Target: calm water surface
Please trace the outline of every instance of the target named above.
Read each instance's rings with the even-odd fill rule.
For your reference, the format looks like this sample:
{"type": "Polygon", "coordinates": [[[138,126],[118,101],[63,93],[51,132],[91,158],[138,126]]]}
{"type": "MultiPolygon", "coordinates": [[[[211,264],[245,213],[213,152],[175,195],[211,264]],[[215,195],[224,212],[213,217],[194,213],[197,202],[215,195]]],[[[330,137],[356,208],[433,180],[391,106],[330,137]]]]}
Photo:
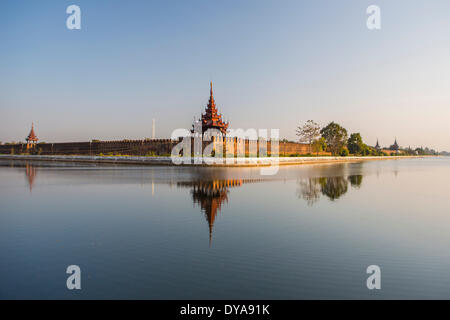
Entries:
{"type": "Polygon", "coordinates": [[[309,166],[283,166],[276,176],[260,176],[258,168],[198,168],[111,166],[4,161],[0,161],[0,298],[63,298],[217,299],[402,298],[450,298],[450,158],[427,158],[309,166]],[[82,272],[82,289],[70,291],[66,288],[66,267],[73,264],[80,265],[82,272]],[[366,286],[366,267],[373,264],[380,265],[382,275],[381,290],[368,290],[366,286]]]}

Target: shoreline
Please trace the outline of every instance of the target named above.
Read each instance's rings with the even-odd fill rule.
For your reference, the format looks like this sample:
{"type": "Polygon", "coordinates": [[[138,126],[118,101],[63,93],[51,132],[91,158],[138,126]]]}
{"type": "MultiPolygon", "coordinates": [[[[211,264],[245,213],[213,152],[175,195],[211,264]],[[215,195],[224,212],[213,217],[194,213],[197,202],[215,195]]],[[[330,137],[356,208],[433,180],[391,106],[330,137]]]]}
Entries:
{"type": "MultiPolygon", "coordinates": [[[[255,158],[224,158],[224,163],[207,164],[202,161],[202,163],[192,163],[174,164],[171,157],[150,157],[128,156],[70,156],[56,155],[52,156],[32,155],[0,155],[0,159],[9,160],[43,161],[64,162],[96,163],[133,165],[154,166],[177,166],[200,167],[257,167],[264,166],[287,165],[317,164],[351,162],[368,161],[383,160],[391,160],[432,157],[433,156],[368,156],[364,157],[360,156],[350,156],[344,157],[336,156],[308,157],[281,157],[273,158],[269,157],[255,158]]],[[[192,162],[196,158],[191,158],[192,162]]]]}

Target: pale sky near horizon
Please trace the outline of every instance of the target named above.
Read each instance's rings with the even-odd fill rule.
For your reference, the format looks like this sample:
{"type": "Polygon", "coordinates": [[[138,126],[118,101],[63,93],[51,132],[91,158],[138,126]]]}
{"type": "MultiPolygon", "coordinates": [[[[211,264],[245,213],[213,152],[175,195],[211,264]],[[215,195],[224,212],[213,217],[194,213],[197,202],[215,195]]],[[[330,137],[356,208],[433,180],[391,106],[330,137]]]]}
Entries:
{"type": "Polygon", "coordinates": [[[215,97],[219,110],[234,128],[279,128],[281,138],[296,139],[295,128],[310,118],[323,125],[335,120],[350,132],[360,132],[366,144],[374,145],[378,137],[382,146],[391,145],[396,137],[401,146],[423,146],[450,151],[450,0],[372,0],[310,1],[288,0],[206,0],[140,1],[96,0],[20,1],[4,0],[0,4],[0,142],[23,141],[34,121],[38,137],[45,142],[127,139],[138,139],[151,136],[152,118],[156,119],[156,137],[166,138],[177,128],[190,128],[194,116],[198,118],[208,100],[210,79],[214,84],[215,97]],[[372,4],[381,6],[381,30],[371,31],[366,28],[366,8],[372,4]],[[66,8],[73,3],[81,7],[81,30],[67,30],[66,25],[66,8]]]}

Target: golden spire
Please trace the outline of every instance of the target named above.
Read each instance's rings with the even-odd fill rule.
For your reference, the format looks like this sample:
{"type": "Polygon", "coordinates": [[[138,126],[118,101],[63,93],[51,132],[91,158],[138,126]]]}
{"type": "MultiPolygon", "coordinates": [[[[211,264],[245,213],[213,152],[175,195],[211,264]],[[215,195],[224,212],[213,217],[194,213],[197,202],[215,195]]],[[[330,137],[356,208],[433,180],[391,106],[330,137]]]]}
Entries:
{"type": "Polygon", "coordinates": [[[32,127],[28,136],[26,139],[26,141],[38,141],[38,139],[34,131],[34,123],[32,123],[32,127]]]}
{"type": "MultiPolygon", "coordinates": [[[[202,133],[211,128],[217,129],[221,131],[225,135],[227,131],[229,124],[222,121],[222,115],[218,113],[215,103],[213,95],[213,88],[212,81],[210,81],[210,97],[207,105],[205,108],[205,112],[201,115],[202,133]]],[[[190,130],[193,132],[195,129],[190,130]]]]}
{"type": "Polygon", "coordinates": [[[213,95],[213,93],[212,80],[210,83],[210,97],[208,105],[208,107],[206,108],[215,109],[215,103],[213,95]]]}

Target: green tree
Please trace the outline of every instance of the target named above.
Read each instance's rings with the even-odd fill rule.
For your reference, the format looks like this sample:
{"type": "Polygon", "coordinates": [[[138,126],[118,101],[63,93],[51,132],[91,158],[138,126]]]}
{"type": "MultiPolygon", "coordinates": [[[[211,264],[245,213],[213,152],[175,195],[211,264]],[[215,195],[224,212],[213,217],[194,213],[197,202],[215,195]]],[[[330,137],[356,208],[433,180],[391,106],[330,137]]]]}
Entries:
{"type": "Polygon", "coordinates": [[[420,148],[416,148],[415,150],[417,155],[425,155],[425,152],[423,148],[421,146],[420,148]]]}
{"type": "Polygon", "coordinates": [[[303,126],[297,128],[297,136],[299,136],[299,140],[300,142],[309,144],[309,153],[311,153],[313,141],[320,137],[320,128],[318,124],[312,120],[308,120],[303,126]]]}
{"type": "Polygon", "coordinates": [[[347,147],[345,146],[343,146],[340,151],[339,154],[339,155],[344,157],[349,155],[349,151],[347,147]]]}
{"type": "Polygon", "coordinates": [[[382,152],[372,147],[365,144],[363,144],[363,146],[361,154],[365,156],[381,156],[382,154],[382,152]]]}
{"type": "Polygon", "coordinates": [[[323,128],[320,132],[322,136],[325,140],[327,145],[327,149],[334,155],[338,155],[342,149],[342,148],[346,146],[348,135],[347,130],[335,122],[330,122],[327,126],[323,128]]]}
{"type": "Polygon", "coordinates": [[[326,138],[321,137],[321,138],[314,140],[312,144],[312,149],[317,155],[321,152],[326,150],[327,146],[325,139],[326,138]]]}
{"type": "Polygon", "coordinates": [[[366,148],[366,146],[364,144],[361,136],[360,133],[352,133],[349,138],[347,142],[347,146],[350,153],[353,154],[363,154],[363,153],[366,148]]]}

